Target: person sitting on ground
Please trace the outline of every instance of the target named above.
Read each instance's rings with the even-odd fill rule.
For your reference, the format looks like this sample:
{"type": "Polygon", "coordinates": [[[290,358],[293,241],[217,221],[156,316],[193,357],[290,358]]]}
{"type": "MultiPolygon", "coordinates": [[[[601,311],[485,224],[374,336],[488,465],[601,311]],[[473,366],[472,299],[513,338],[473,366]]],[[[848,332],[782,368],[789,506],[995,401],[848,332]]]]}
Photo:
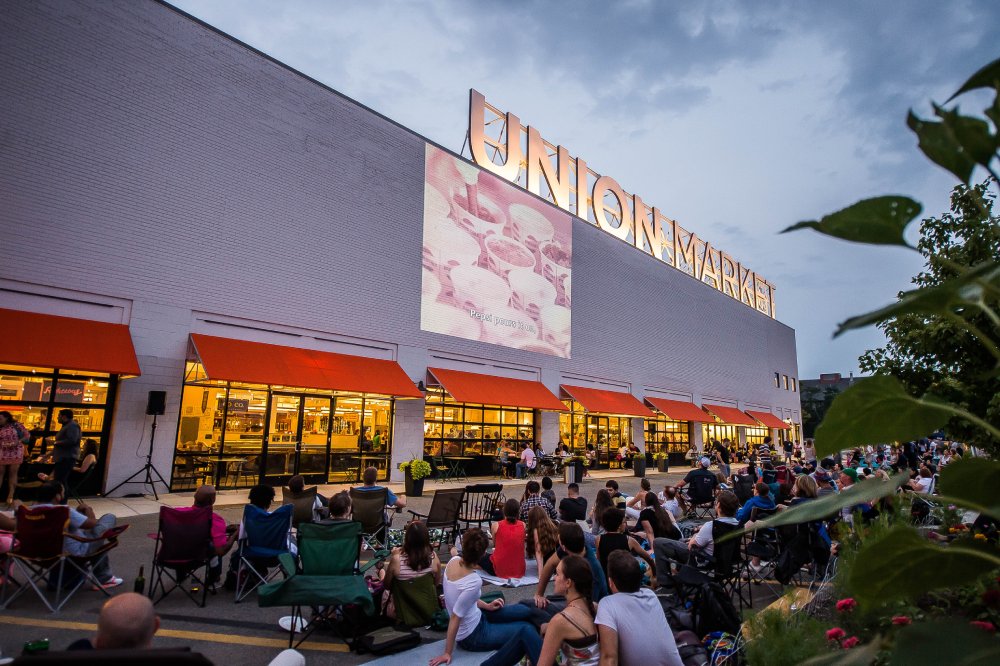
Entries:
{"type": "Polygon", "coordinates": [[[775,503],[770,493],[770,489],[767,483],[759,482],[755,486],[755,495],[748,500],[738,511],[736,517],[741,526],[745,524],[750,520],[754,507],[765,510],[771,510],[775,509],[775,503]]]}
{"type": "Polygon", "coordinates": [[[717,491],[719,483],[717,477],[708,469],[711,463],[708,457],[703,456],[699,462],[699,467],[688,472],[682,481],[677,484],[678,490],[689,485],[688,496],[693,502],[701,504],[711,502],[717,491]]]}
{"type": "MultiPolygon", "coordinates": [[[[269,512],[275,496],[274,488],[265,484],[258,484],[250,489],[248,497],[248,504],[252,505],[265,512],[269,512]]],[[[240,557],[238,549],[231,554],[229,567],[224,584],[226,590],[237,590],[237,575],[239,568],[240,557]]],[[[266,560],[255,561],[251,560],[252,564],[257,571],[266,570],[270,562],[266,560]]],[[[237,533],[237,542],[246,536],[244,523],[241,519],[237,533]]]]}
{"type": "Polygon", "coordinates": [[[427,575],[432,575],[436,587],[441,586],[441,564],[431,544],[429,533],[425,523],[415,520],[406,526],[402,545],[394,549],[387,565],[380,573],[384,588],[389,592],[384,595],[383,612],[386,617],[396,620],[396,612],[391,593],[394,581],[408,581],[427,575]]]}
{"type": "Polygon", "coordinates": [[[328,508],[329,517],[319,522],[319,524],[335,524],[348,522],[352,522],[352,501],[350,495],[347,491],[341,491],[330,497],[328,508]]]}
{"type": "Polygon", "coordinates": [[[906,484],[905,488],[919,494],[928,494],[933,480],[931,471],[927,465],[922,465],[919,469],[918,476],[913,479],[906,484]]]}
{"type": "Polygon", "coordinates": [[[718,494],[715,503],[715,510],[718,517],[714,520],[706,522],[687,542],[671,539],[654,539],[654,550],[656,559],[661,562],[659,581],[663,583],[665,577],[669,579],[669,567],[661,565],[668,560],[673,560],[682,564],[688,563],[691,550],[695,550],[708,556],[712,556],[714,552],[713,529],[713,523],[717,522],[733,525],[737,525],[736,513],[739,507],[739,503],[734,493],[730,491],[723,491],[718,494]]]}
{"type": "Polygon", "coordinates": [[[663,666],[682,666],[682,661],[659,599],[651,589],[642,587],[642,572],[636,559],[623,551],[617,551],[610,554],[608,563],[611,594],[600,601],[594,622],[598,628],[601,659],[600,664],[628,666],[648,666],[652,664],[663,666]]]}
{"type": "Polygon", "coordinates": [[[625,509],[629,498],[624,493],[620,492],[618,482],[612,478],[606,481],[605,487],[611,497],[613,503],[616,508],[625,509]]]}
{"type": "Polygon", "coordinates": [[[604,533],[603,523],[602,521],[604,512],[609,509],[614,507],[610,492],[606,489],[601,489],[598,492],[588,520],[591,526],[590,534],[595,537],[604,533]]]}
{"type": "MultiPolygon", "coordinates": [[[[87,438],[83,443],[82,457],[79,463],[71,469],[71,474],[82,475],[87,473],[97,462],[98,448],[97,442],[91,438],[87,438]]],[[[53,475],[49,475],[41,472],[39,472],[37,476],[40,481],[45,482],[53,479],[53,475]]]]}
{"type": "Polygon", "coordinates": [[[383,486],[377,485],[378,470],[371,466],[366,468],[363,474],[363,486],[354,488],[353,490],[369,492],[378,491],[384,488],[387,492],[387,506],[392,506],[401,511],[406,505],[406,500],[402,497],[398,497],[390,490],[383,486]]]}
{"type": "Polygon", "coordinates": [[[522,451],[520,457],[520,461],[515,465],[516,477],[519,479],[524,478],[526,471],[535,469],[536,463],[535,454],[527,441],[522,444],[522,451]]]}
{"type": "Polygon", "coordinates": [[[667,485],[661,493],[657,496],[663,509],[672,514],[676,521],[683,520],[687,515],[689,508],[683,494],[678,492],[678,489],[674,486],[667,485]]]}
{"type": "Polygon", "coordinates": [[[567,487],[567,497],[561,500],[558,508],[560,521],[568,521],[585,520],[587,513],[587,499],[580,496],[578,483],[570,483],[567,487]]]}
{"type": "Polygon", "coordinates": [[[651,492],[651,484],[648,478],[642,478],[640,481],[640,489],[635,496],[628,499],[625,507],[627,517],[637,521],[640,513],[645,505],[645,498],[646,494],[651,492]]]}
{"type": "Polygon", "coordinates": [[[553,507],[557,506],[555,491],[553,491],[553,480],[548,476],[544,476],[541,481],[542,490],[540,496],[548,500],[553,507]]]}
{"type": "Polygon", "coordinates": [[[640,539],[645,538],[649,543],[651,547],[654,538],[669,538],[678,539],[682,538],[682,534],[672,514],[666,511],[661,507],[656,494],[650,492],[645,495],[645,506],[639,516],[638,524],[634,535],[640,539]]]}
{"type": "MultiPolygon", "coordinates": [[[[109,512],[97,519],[92,508],[81,503],[75,508],[69,507],[69,521],[66,533],[90,539],[100,537],[116,525],[116,517],[109,512]]],[[[65,490],[61,483],[53,480],[44,483],[36,490],[37,508],[61,506],[65,504],[65,490]]],[[[113,575],[108,556],[105,554],[94,564],[93,571],[95,577],[104,589],[114,588],[122,584],[123,580],[113,575]]],[[[95,552],[106,544],[101,540],[84,543],[67,536],[64,540],[64,551],[74,556],[83,557],[95,552]]]]}
{"type": "MultiPolygon", "coordinates": [[[[230,550],[236,542],[238,535],[238,525],[228,525],[223,517],[212,511],[212,522],[211,535],[215,556],[211,559],[207,584],[211,585],[220,578],[222,570],[222,559],[230,550]]],[[[196,490],[192,507],[178,508],[179,511],[190,511],[200,508],[213,507],[217,498],[216,487],[209,485],[203,485],[196,490]]]]}
{"type": "MultiPolygon", "coordinates": [[[[301,475],[294,475],[288,481],[287,486],[293,497],[299,497],[305,492],[305,478],[301,475]]],[[[324,517],[324,511],[327,500],[317,493],[315,496],[313,507],[313,522],[320,522],[324,517]]]]}
{"type": "MultiPolygon", "coordinates": [[[[591,599],[596,602],[603,598],[608,592],[605,575],[593,548],[587,545],[582,528],[576,523],[560,523],[558,527],[559,533],[559,547],[546,563],[539,573],[539,579],[534,597],[534,604],[537,608],[544,609],[551,605],[545,595],[545,591],[559,561],[569,555],[577,555],[583,557],[590,566],[593,579],[591,599]]],[[[522,604],[530,603],[526,601],[522,604]]]]}
{"type": "Polygon", "coordinates": [[[466,650],[477,652],[497,651],[481,663],[487,666],[514,665],[525,655],[534,663],[538,663],[542,642],[537,629],[528,621],[534,613],[529,606],[521,604],[504,605],[503,598],[487,603],[480,600],[483,580],[477,573],[478,564],[485,554],[488,543],[486,535],[479,528],[471,528],[464,533],[461,540],[462,554],[451,559],[445,568],[443,582],[445,604],[450,617],[443,654],[430,660],[428,665],[450,664],[456,643],[466,650]]]}
{"type": "Polygon", "coordinates": [[[596,549],[600,563],[607,575],[607,559],[610,554],[617,550],[629,551],[645,560],[652,570],[654,566],[653,560],[636,539],[625,533],[625,519],[624,512],[620,509],[610,509],[604,512],[603,519],[605,533],[596,539],[596,549]]]}
{"type": "Polygon", "coordinates": [[[558,654],[562,656],[561,663],[565,666],[579,666],[596,665],[600,657],[597,628],[594,622],[594,604],[591,598],[593,578],[590,567],[585,559],[576,555],[568,555],[557,564],[553,588],[556,594],[564,596],[566,600],[564,609],[555,615],[543,628],[544,641],[537,666],[555,666],[558,654]]]}
{"type": "Polygon", "coordinates": [[[526,527],[526,540],[525,549],[526,557],[535,559],[537,564],[537,570],[540,571],[547,560],[556,550],[558,546],[558,529],[555,522],[551,520],[543,508],[536,506],[529,511],[526,527]]]}
{"type": "Polygon", "coordinates": [[[546,499],[540,496],[540,484],[536,481],[532,480],[527,482],[523,498],[520,505],[520,513],[519,517],[522,521],[526,520],[530,510],[536,506],[541,506],[546,512],[549,517],[555,522],[558,518],[554,506],[546,499]]]}
{"type": "Polygon", "coordinates": [[[490,531],[494,544],[493,554],[484,554],[479,563],[480,568],[489,575],[505,579],[518,579],[524,577],[526,566],[525,554],[526,531],[525,523],[518,519],[520,506],[517,500],[511,498],[506,501],[503,508],[503,520],[490,524],[490,531]]]}

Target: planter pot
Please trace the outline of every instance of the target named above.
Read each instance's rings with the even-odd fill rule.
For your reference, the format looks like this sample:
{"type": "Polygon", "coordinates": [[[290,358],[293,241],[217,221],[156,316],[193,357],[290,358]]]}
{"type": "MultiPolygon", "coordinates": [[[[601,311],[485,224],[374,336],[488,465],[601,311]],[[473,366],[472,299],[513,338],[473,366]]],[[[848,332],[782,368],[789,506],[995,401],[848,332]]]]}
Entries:
{"type": "Polygon", "coordinates": [[[584,463],[581,461],[575,461],[572,465],[573,482],[578,484],[582,483],[584,474],[584,463]]]}
{"type": "Polygon", "coordinates": [[[424,478],[418,479],[413,479],[409,469],[407,468],[404,473],[405,493],[407,497],[421,497],[423,493],[424,478]]]}
{"type": "Polygon", "coordinates": [[[667,458],[662,458],[656,460],[656,465],[658,472],[664,473],[668,472],[668,467],[669,467],[667,458]]]}
{"type": "Polygon", "coordinates": [[[638,457],[633,458],[633,471],[635,477],[644,477],[646,472],[646,461],[644,457],[638,457]]]}

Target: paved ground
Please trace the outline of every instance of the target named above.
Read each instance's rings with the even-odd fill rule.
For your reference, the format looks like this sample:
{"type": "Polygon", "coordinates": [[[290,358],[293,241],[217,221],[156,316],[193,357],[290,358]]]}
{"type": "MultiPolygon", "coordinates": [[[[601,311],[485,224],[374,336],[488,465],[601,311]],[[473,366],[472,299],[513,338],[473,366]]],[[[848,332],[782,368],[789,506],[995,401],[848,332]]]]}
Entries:
{"type": "MultiPolygon", "coordinates": [[[[156,607],[163,624],[154,644],[165,647],[187,645],[203,653],[216,663],[265,664],[287,644],[287,635],[278,628],[277,621],[288,610],[257,607],[255,596],[235,605],[231,594],[221,590],[217,596],[210,595],[206,608],[201,609],[176,592],[156,607]]],[[[97,615],[105,597],[98,592],[81,590],[58,615],[51,615],[37,598],[26,594],[5,610],[0,610],[0,648],[5,656],[19,653],[26,640],[49,638],[53,649],[61,649],[78,638],[92,636],[96,628],[97,615]]],[[[115,572],[127,581],[120,590],[130,589],[141,565],[145,565],[147,580],[154,542],[146,535],[155,531],[158,503],[151,499],[96,499],[90,502],[98,513],[111,512],[121,517],[120,522],[131,525],[111,559],[115,572]]],[[[309,664],[359,664],[370,660],[347,651],[344,644],[328,636],[316,635],[302,647],[309,664]]],[[[625,492],[632,494],[638,489],[638,478],[624,476],[617,470],[597,473],[582,484],[582,493],[591,503],[607,478],[616,478],[625,492]]],[[[217,511],[230,522],[238,522],[246,499],[246,491],[231,491],[221,494],[217,511]]],[[[430,481],[425,488],[425,497],[409,499],[410,507],[423,512],[428,509],[433,491],[444,486],[430,481]]],[[[684,470],[665,474],[649,473],[654,489],[679,480],[684,470]]],[[[534,586],[503,590],[509,603],[532,597],[534,586]]],[[[191,493],[161,496],[161,503],[181,506],[190,504],[191,493]]],[[[519,496],[524,482],[504,482],[507,496],[519,496]]],[[[427,641],[441,640],[443,633],[422,631],[427,641]]],[[[565,486],[559,481],[554,487],[558,498],[565,496],[565,486]]],[[[398,515],[395,521],[400,527],[405,520],[398,515]]],[[[326,491],[336,490],[332,485],[326,491]]]]}

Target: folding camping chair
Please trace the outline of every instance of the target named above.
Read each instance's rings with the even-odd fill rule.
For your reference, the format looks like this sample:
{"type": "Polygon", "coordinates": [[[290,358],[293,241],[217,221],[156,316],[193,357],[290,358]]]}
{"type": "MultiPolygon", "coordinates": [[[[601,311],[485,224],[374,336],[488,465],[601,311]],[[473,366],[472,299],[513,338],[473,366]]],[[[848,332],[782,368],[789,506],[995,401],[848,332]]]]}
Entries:
{"type": "Polygon", "coordinates": [[[386,545],[388,536],[387,532],[391,525],[393,514],[387,514],[388,491],[385,487],[371,490],[363,490],[359,488],[351,488],[349,492],[352,503],[352,514],[353,520],[362,526],[362,534],[363,546],[374,551],[382,550],[386,545]]]}
{"type": "Polygon", "coordinates": [[[303,524],[298,531],[298,561],[289,553],[282,553],[278,558],[287,577],[283,580],[262,584],[257,595],[260,607],[292,606],[292,618],[289,631],[289,647],[297,647],[308,638],[320,623],[329,620],[338,606],[354,604],[368,617],[375,615],[375,605],[363,574],[390,554],[386,551],[379,551],[365,566],[360,566],[361,546],[363,539],[361,522],[342,522],[331,524],[303,524]],[[303,606],[311,606],[314,610],[313,617],[305,624],[302,610],[303,606]],[[297,628],[302,636],[296,644],[295,637],[297,628]],[[328,612],[318,612],[322,606],[328,612]]]}
{"type": "Polygon", "coordinates": [[[270,513],[250,503],[244,508],[243,521],[244,536],[239,540],[237,553],[238,563],[235,602],[239,603],[261,585],[270,581],[280,570],[278,556],[289,551],[288,545],[289,533],[291,529],[294,506],[290,504],[284,505],[270,513]]]}
{"type": "MultiPolygon", "coordinates": [[[[780,583],[772,582],[776,562],[781,550],[781,544],[777,528],[759,528],[751,533],[745,533],[745,552],[748,557],[758,557],[761,561],[761,567],[755,571],[748,563],[747,570],[747,580],[758,585],[765,584],[780,597],[782,589],[780,583]]],[[[768,518],[776,514],[778,509],[762,509],[758,507],[753,507],[749,520],[754,522],[768,518]]]]}
{"type": "Polygon", "coordinates": [[[746,567],[746,561],[742,556],[741,548],[742,544],[739,538],[723,539],[726,535],[741,529],[738,525],[712,520],[713,548],[712,557],[698,552],[692,552],[693,564],[689,563],[682,566],[674,580],[681,584],[681,597],[690,597],[685,591],[694,590],[694,606],[696,615],[698,607],[697,592],[705,582],[717,582],[730,597],[736,596],[740,612],[752,606],[749,588],[742,575],[746,567]]]}
{"type": "Polygon", "coordinates": [[[128,529],[128,525],[117,526],[96,537],[89,538],[64,532],[69,522],[69,508],[65,506],[29,507],[20,506],[16,513],[16,528],[14,545],[6,555],[26,580],[11,596],[7,596],[11,576],[5,576],[0,599],[0,607],[5,608],[28,589],[33,589],[52,614],[58,612],[85,583],[91,583],[110,597],[94,574],[94,566],[111,550],[117,547],[119,535],[128,529]],[[75,555],[66,551],[64,538],[85,544],[101,544],[85,555],[75,555]],[[44,581],[56,591],[51,600],[38,584],[44,581]]]}
{"type": "Polygon", "coordinates": [[[481,528],[483,523],[490,524],[499,516],[498,506],[503,488],[503,484],[473,484],[465,487],[463,500],[457,521],[465,524],[465,530],[474,524],[481,528]]]}
{"type": "Polygon", "coordinates": [[[318,490],[316,486],[305,489],[300,493],[293,493],[288,487],[282,487],[282,505],[294,505],[292,522],[293,526],[297,528],[301,523],[310,523],[314,522],[314,508],[318,490]]]}
{"type": "Polygon", "coordinates": [[[422,519],[429,531],[437,529],[443,531],[441,543],[450,544],[454,542],[458,529],[458,517],[466,491],[465,489],[443,489],[435,492],[428,513],[422,514],[412,510],[407,510],[416,519],[422,519]]]}
{"type": "Polygon", "coordinates": [[[156,605],[175,589],[180,589],[198,606],[205,607],[207,598],[211,562],[215,554],[211,536],[213,516],[212,507],[197,507],[181,510],[168,507],[160,507],[158,530],[155,536],[154,556],[151,571],[151,584],[149,596],[156,605]],[[189,577],[203,588],[200,603],[195,594],[181,585],[189,577]],[[168,590],[164,577],[174,584],[168,590]],[[196,572],[202,567],[205,571],[200,578],[196,572]],[[155,598],[158,586],[161,591],[159,598],[155,598]]]}
{"type": "Polygon", "coordinates": [[[703,476],[696,476],[687,488],[687,493],[690,507],[689,514],[693,514],[693,518],[713,518],[715,499],[714,493],[715,489],[715,485],[709,477],[703,476]]]}

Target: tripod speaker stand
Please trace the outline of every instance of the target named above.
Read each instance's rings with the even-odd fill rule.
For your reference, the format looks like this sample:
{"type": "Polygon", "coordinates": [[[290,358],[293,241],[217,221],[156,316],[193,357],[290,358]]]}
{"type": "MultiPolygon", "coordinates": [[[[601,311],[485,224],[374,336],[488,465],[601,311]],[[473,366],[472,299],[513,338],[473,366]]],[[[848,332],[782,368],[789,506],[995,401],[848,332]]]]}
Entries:
{"type": "Polygon", "coordinates": [[[168,492],[170,487],[152,463],[152,453],[157,423],[157,416],[163,414],[165,410],[165,391],[150,391],[148,400],[146,413],[152,415],[153,419],[146,458],[146,463],[142,468],[106,492],[106,496],[110,495],[119,488],[128,483],[140,483],[151,486],[155,498],[158,502],[158,494],[155,487],[156,482],[161,483],[168,492]],[[140,475],[144,475],[143,481],[133,481],[140,475]]]}

